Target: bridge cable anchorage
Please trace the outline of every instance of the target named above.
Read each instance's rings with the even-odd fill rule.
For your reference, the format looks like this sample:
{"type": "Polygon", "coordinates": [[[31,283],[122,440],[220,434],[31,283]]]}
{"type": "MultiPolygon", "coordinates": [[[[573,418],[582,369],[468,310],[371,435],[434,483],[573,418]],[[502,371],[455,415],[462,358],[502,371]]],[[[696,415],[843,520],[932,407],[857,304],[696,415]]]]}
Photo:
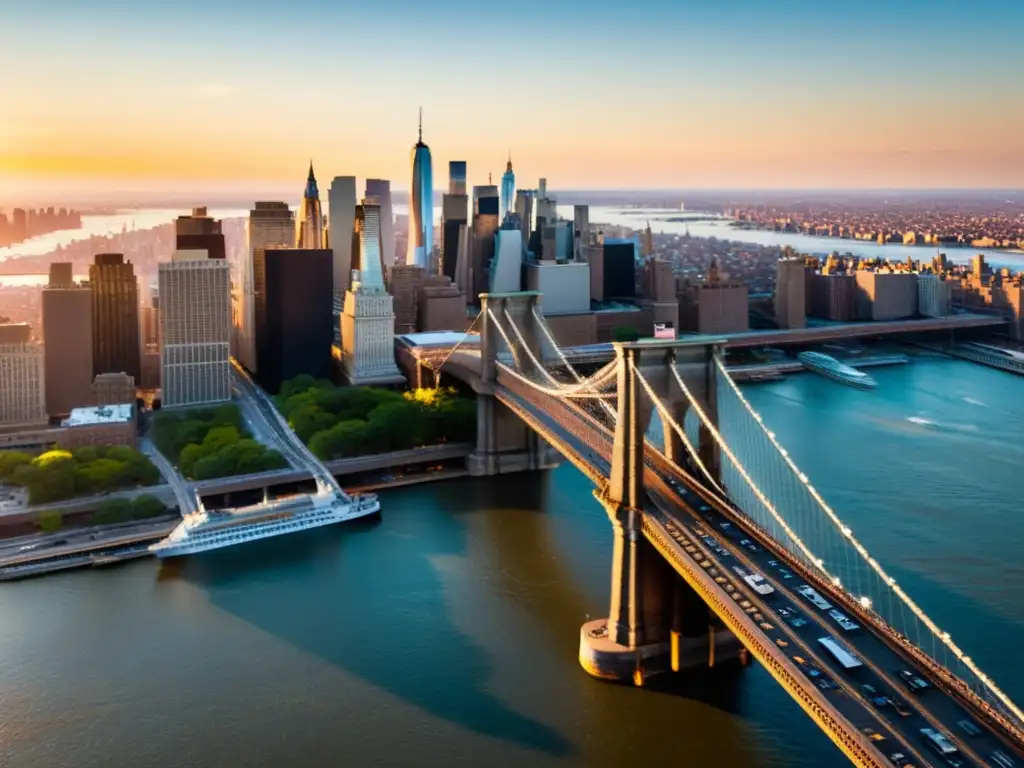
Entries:
{"type": "Polygon", "coordinates": [[[442,369],[452,356],[468,339],[472,332],[475,325],[480,319],[483,311],[479,311],[469,327],[465,332],[462,339],[454,345],[441,362],[441,363],[435,366],[433,362],[429,360],[423,361],[426,367],[435,372],[435,385],[439,380],[442,369]]]}
{"type": "MultiPolygon", "coordinates": [[[[1020,728],[1024,721],[1024,713],[1017,706],[952,640],[948,632],[942,631],[867,551],[863,544],[857,540],[852,531],[838,516],[809,481],[765,424],[761,416],[753,408],[742,394],[738,386],[728,374],[722,361],[716,358],[715,362],[720,375],[726,382],[745,409],[758,425],[821,510],[869,567],[899,600],[930,632],[935,640],[939,641],[983,686],[986,693],[991,695],[1016,721],[1012,730],[1020,734],[1020,728]]],[[[686,388],[678,372],[674,371],[677,382],[703,419],[706,418],[686,388]]],[[[935,657],[930,657],[932,664],[947,675],[961,685],[966,685],[969,691],[973,692],[969,685],[954,676],[938,662],[935,657]]],[[[727,450],[713,426],[708,425],[720,446],[727,450]]],[[[929,658],[918,643],[914,650],[922,656],[929,658]]]]}

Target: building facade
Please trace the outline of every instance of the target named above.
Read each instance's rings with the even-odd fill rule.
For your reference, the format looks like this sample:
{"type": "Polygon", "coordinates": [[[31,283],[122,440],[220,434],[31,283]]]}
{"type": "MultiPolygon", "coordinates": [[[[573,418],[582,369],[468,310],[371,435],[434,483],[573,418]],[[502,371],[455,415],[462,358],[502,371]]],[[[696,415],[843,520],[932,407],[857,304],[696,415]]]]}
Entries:
{"type": "Polygon", "coordinates": [[[105,373],[126,373],[138,382],[141,376],[141,356],[138,287],[132,263],[125,260],[122,254],[107,253],[96,255],[93,263],[88,270],[92,299],[93,376],[105,373]]]}
{"type": "Polygon", "coordinates": [[[46,392],[46,410],[51,419],[57,419],[69,414],[73,408],[86,406],[92,404],[91,385],[94,377],[92,356],[93,352],[92,288],[61,279],[55,281],[52,271],[50,284],[42,290],[42,319],[46,392]]]}
{"type": "Polygon", "coordinates": [[[328,194],[328,246],[332,252],[332,284],[339,314],[349,284],[352,267],[352,235],[356,203],[357,203],[356,180],[355,176],[338,176],[333,179],[328,194]]]}
{"type": "Polygon", "coordinates": [[[924,317],[943,317],[952,314],[951,303],[951,287],[943,277],[935,274],[920,273],[917,280],[918,292],[918,313],[924,317]]]}
{"type": "Polygon", "coordinates": [[[774,301],[775,321],[781,329],[806,328],[806,270],[803,258],[780,258],[777,263],[777,269],[774,301]]]}
{"type": "Polygon", "coordinates": [[[365,197],[376,201],[380,208],[380,225],[381,259],[383,265],[386,269],[396,263],[396,247],[393,208],[390,181],[381,179],[367,179],[365,197]]]}
{"type": "Polygon", "coordinates": [[[96,376],[91,386],[92,398],[92,403],[97,406],[117,405],[134,403],[136,398],[136,383],[134,378],[124,373],[110,373],[96,376]]]}
{"type": "Polygon", "coordinates": [[[513,212],[514,208],[516,186],[514,173],[510,155],[507,161],[506,170],[501,179],[500,212],[502,220],[506,214],[513,212]]]}
{"type": "Polygon", "coordinates": [[[329,378],[332,358],[333,254],[329,249],[267,249],[256,251],[254,261],[255,316],[257,365],[256,380],[267,392],[276,393],[283,382],[302,374],[307,374],[317,378],[329,378]]]}
{"type": "Polygon", "coordinates": [[[179,216],[175,222],[175,249],[180,251],[191,250],[207,250],[210,259],[225,259],[226,255],[225,241],[220,221],[212,218],[208,215],[206,207],[194,208],[191,215],[179,216]]]}
{"type": "Polygon", "coordinates": [[[230,341],[231,335],[230,278],[229,265],[222,259],[211,259],[205,250],[193,251],[177,251],[172,257],[172,261],[159,264],[160,321],[162,342],[161,367],[162,406],[166,408],[198,406],[226,401],[231,397],[230,341]]]}
{"type": "Polygon", "coordinates": [[[344,315],[342,319],[342,364],[345,377],[351,385],[404,383],[404,378],[396,365],[394,348],[395,320],[392,298],[385,289],[380,252],[380,207],[367,199],[357,208],[355,235],[359,243],[361,271],[353,276],[353,283],[345,298],[344,315]]]}
{"type": "Polygon", "coordinates": [[[0,427],[13,427],[39,425],[47,423],[44,353],[43,344],[30,342],[31,328],[27,324],[0,325],[0,427]]]}
{"type": "Polygon", "coordinates": [[[256,369],[255,330],[255,307],[253,253],[258,250],[290,248],[295,238],[295,215],[283,201],[256,202],[250,213],[247,227],[248,247],[242,271],[242,303],[239,334],[238,357],[243,366],[254,373],[256,369]]]}
{"type": "Polygon", "coordinates": [[[412,180],[409,217],[410,228],[407,263],[428,270],[433,250],[433,206],[432,163],[430,149],[422,140],[422,109],[420,113],[419,138],[412,151],[412,180]]]}
{"type": "Polygon", "coordinates": [[[324,245],[324,221],[315,174],[311,162],[303,196],[296,222],[296,235],[294,241],[298,249],[322,249],[324,245]]]}

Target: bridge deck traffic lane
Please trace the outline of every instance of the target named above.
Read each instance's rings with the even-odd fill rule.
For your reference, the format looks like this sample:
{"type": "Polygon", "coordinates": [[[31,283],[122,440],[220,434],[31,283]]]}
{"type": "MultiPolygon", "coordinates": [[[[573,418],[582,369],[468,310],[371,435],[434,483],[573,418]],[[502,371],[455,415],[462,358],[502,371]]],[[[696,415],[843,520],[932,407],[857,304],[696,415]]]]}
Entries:
{"type": "MultiPolygon", "coordinates": [[[[534,420],[561,437],[559,449],[567,452],[589,457],[599,473],[606,474],[610,463],[604,454],[610,454],[610,447],[602,434],[595,444],[588,444],[580,434],[567,430],[537,404],[517,402],[517,408],[531,413],[534,420]]],[[[845,737],[858,745],[860,749],[866,748],[874,753],[878,750],[860,731],[842,709],[834,706],[833,698],[822,696],[825,692],[818,689],[810,679],[802,676],[794,666],[793,676],[813,700],[822,700],[822,706],[832,706],[832,711],[847,723],[842,729],[845,737]]],[[[885,723],[874,709],[855,698],[847,697],[841,704],[842,708],[856,713],[860,722],[869,721],[876,725],[879,732],[889,733],[885,723]]],[[[786,632],[792,643],[810,658],[815,658],[816,651],[786,628],[778,630],[773,626],[772,632],[786,632]]],[[[737,612],[748,618],[752,612],[739,605],[739,601],[721,588],[724,604],[729,607],[735,602],[737,612]]],[[[774,642],[774,638],[755,624],[753,631],[764,635],[763,645],[769,648],[778,649],[778,654],[788,656],[774,642]]],[[[763,610],[763,603],[747,590],[742,600],[748,600],[752,606],[760,606],[763,619],[769,611],[763,610]]],[[[871,764],[884,764],[884,760],[878,751],[878,761],[871,764]]],[[[896,735],[889,734],[890,743],[897,743],[896,735]]],[[[694,562],[694,570],[701,571],[699,563],[694,562]]],[[[734,592],[738,589],[733,583],[732,588],[734,592]]],[[[801,705],[808,709],[801,700],[801,705]]]]}
{"type": "MultiPolygon", "coordinates": [[[[956,698],[940,690],[932,690],[925,695],[934,701],[924,702],[929,706],[920,706],[919,713],[924,712],[929,714],[919,726],[936,726],[960,744],[964,753],[970,754],[981,763],[987,762],[977,757],[979,751],[988,753],[998,747],[1002,752],[1020,753],[1005,740],[989,732],[988,739],[975,738],[968,740],[961,738],[957,721],[962,719],[975,720],[956,698]]],[[[881,667],[887,664],[893,669],[909,668],[916,670],[918,665],[911,660],[903,657],[883,639],[870,633],[875,642],[872,651],[865,659],[878,675],[880,687],[901,695],[902,686],[894,679],[892,671],[883,672],[881,667]],[[880,657],[881,661],[875,659],[876,652],[880,657]]],[[[838,635],[838,625],[826,634],[845,641],[849,638],[838,635]]],[[[918,744],[922,741],[918,727],[909,735],[916,738],[918,744]]],[[[753,569],[759,571],[770,570],[765,563],[753,569]]],[[[914,695],[907,692],[902,698],[912,701],[909,697],[914,695]]],[[[804,601],[797,599],[794,604],[801,605],[804,601]]],[[[760,540],[755,534],[751,537],[760,540]]]]}
{"type": "MultiPolygon", "coordinates": [[[[851,685],[838,674],[822,675],[813,679],[806,674],[808,658],[820,669],[830,669],[818,654],[815,644],[796,634],[788,624],[779,621],[773,611],[765,608],[763,596],[757,595],[728,567],[729,563],[722,556],[708,550],[697,533],[675,518],[662,512],[655,506],[649,512],[648,523],[656,521],[676,548],[676,558],[667,558],[672,562],[687,558],[714,579],[715,583],[757,624],[757,630],[768,638],[768,646],[791,663],[794,676],[804,692],[822,698],[847,724],[848,735],[862,742],[863,746],[887,755],[897,751],[917,756],[923,766],[928,764],[901,735],[892,729],[880,713],[861,699],[851,685]],[[865,727],[881,735],[886,747],[895,747],[887,751],[879,744],[868,739],[865,727]],[[817,680],[829,680],[832,687],[819,686],[817,680]]],[[[805,704],[794,691],[786,689],[801,704],[805,704]]],[[[681,570],[680,575],[690,581],[681,570]]],[[[652,542],[659,548],[659,542],[652,542]]]]}
{"type": "MultiPolygon", "coordinates": [[[[909,692],[894,675],[897,669],[911,669],[927,680],[929,676],[921,672],[868,626],[844,633],[838,625],[832,626],[820,611],[792,590],[787,582],[803,583],[796,573],[793,579],[785,579],[767,562],[779,556],[760,545],[757,552],[734,548],[751,569],[761,573],[772,585],[801,614],[813,620],[802,629],[806,633],[820,634],[820,629],[852,648],[879,679],[863,681],[873,684],[884,694],[895,694],[908,702],[926,722],[916,723],[915,734],[920,742],[920,727],[936,727],[950,737],[964,753],[980,764],[988,763],[979,753],[989,755],[997,749],[1020,755],[1020,751],[989,729],[953,696],[935,686],[919,695],[909,692]],[[965,737],[957,723],[965,719],[976,722],[984,732],[974,737],[965,737]]],[[[731,538],[722,533],[721,523],[730,522],[735,529],[736,523],[707,505],[709,509],[700,513],[714,530],[716,538],[724,542],[731,538]]],[[[741,528],[740,535],[755,539],[755,533],[741,528]]],[[[689,505],[690,501],[680,494],[681,503],[689,505]]]]}

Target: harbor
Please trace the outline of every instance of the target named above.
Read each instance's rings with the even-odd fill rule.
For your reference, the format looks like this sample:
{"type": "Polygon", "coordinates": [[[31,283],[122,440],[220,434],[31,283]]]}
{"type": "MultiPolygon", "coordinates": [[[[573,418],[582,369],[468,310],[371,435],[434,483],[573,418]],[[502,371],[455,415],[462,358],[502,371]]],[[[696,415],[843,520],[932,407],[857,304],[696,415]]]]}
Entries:
{"type": "MultiPolygon", "coordinates": [[[[739,365],[729,365],[728,370],[734,381],[747,383],[777,381],[782,380],[785,376],[798,373],[808,372],[808,367],[798,359],[785,359],[739,365]]],[[[909,360],[907,355],[893,353],[887,354],[859,355],[844,357],[838,361],[845,365],[858,370],[859,369],[908,364],[909,360]]]]}

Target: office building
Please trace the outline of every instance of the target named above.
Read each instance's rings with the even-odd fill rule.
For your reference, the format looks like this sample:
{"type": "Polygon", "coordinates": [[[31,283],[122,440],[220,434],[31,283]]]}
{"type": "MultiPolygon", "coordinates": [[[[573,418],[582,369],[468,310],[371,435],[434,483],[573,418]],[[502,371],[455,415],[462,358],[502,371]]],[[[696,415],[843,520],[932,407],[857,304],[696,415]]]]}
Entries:
{"type": "Polygon", "coordinates": [[[26,324],[0,324],[0,427],[13,427],[43,425],[47,422],[44,353],[43,345],[31,341],[31,327],[26,324]]]}
{"type": "Polygon", "coordinates": [[[222,259],[210,258],[205,250],[175,251],[171,261],[158,264],[160,305],[162,404],[164,408],[197,406],[225,401],[231,399],[230,344],[231,330],[229,265],[222,259]]]}
{"type": "Polygon", "coordinates": [[[92,292],[90,286],[76,285],[71,278],[71,263],[51,264],[50,282],[42,291],[42,320],[46,392],[45,396],[46,410],[51,419],[57,419],[69,414],[73,408],[92,404],[91,385],[94,377],[93,360],[92,292]]]}
{"type": "Polygon", "coordinates": [[[793,329],[806,327],[806,270],[803,258],[780,258],[777,262],[776,281],[774,301],[775,319],[779,328],[793,329]]]}
{"type": "Polygon", "coordinates": [[[546,261],[553,261],[562,263],[573,259],[574,240],[573,236],[572,223],[566,220],[555,219],[557,220],[544,222],[541,234],[542,244],[541,250],[542,258],[546,261]]]}
{"type": "MultiPolygon", "coordinates": [[[[465,331],[468,325],[465,297],[446,276],[428,275],[424,279],[419,291],[417,303],[417,318],[416,329],[420,332],[443,331],[465,331]]],[[[396,309],[396,330],[398,313],[396,309]]]]}
{"type": "Polygon", "coordinates": [[[223,260],[226,256],[225,240],[222,231],[222,225],[220,221],[212,218],[208,215],[206,207],[194,208],[191,215],[179,216],[175,222],[175,248],[180,251],[199,250],[205,250],[209,254],[209,258],[223,260]]]}
{"type": "Polygon", "coordinates": [[[308,250],[324,249],[324,224],[322,208],[312,163],[311,161],[305,188],[296,223],[297,228],[295,242],[297,248],[308,250]]]}
{"type": "Polygon", "coordinates": [[[573,238],[573,254],[572,258],[578,261],[583,260],[582,253],[583,246],[590,242],[589,205],[574,205],[573,238]]]}
{"type": "Polygon", "coordinates": [[[126,373],[109,373],[96,376],[91,386],[92,404],[98,406],[115,405],[129,403],[135,404],[136,398],[136,380],[126,373]]]}
{"type": "Polygon", "coordinates": [[[686,285],[680,301],[679,315],[681,324],[685,329],[705,334],[737,333],[749,330],[749,306],[748,289],[742,282],[731,280],[719,271],[717,261],[713,256],[706,280],[700,283],[686,285]]]}
{"type": "Polygon", "coordinates": [[[924,317],[943,317],[952,314],[951,303],[951,286],[943,277],[934,274],[920,273],[917,280],[918,290],[918,313],[924,317]]]}
{"type": "Polygon", "coordinates": [[[267,392],[276,393],[283,382],[306,373],[315,378],[328,378],[331,368],[333,284],[333,253],[328,249],[266,249],[255,251],[254,260],[256,351],[256,380],[267,392]]]}
{"type": "Polygon", "coordinates": [[[346,292],[349,286],[352,267],[352,233],[354,224],[355,208],[357,203],[356,178],[352,176],[340,176],[333,179],[328,194],[328,245],[332,253],[332,284],[339,317],[346,292]]]}
{"type": "Polygon", "coordinates": [[[450,193],[442,195],[441,246],[441,273],[454,281],[456,277],[460,229],[468,223],[468,196],[464,193],[450,193]]]}
{"type": "Polygon", "coordinates": [[[63,430],[59,437],[60,447],[67,450],[88,446],[101,446],[124,445],[135,448],[137,437],[137,427],[134,402],[118,404],[75,408],[62,423],[63,430]]]}
{"type": "Polygon", "coordinates": [[[494,256],[490,269],[490,278],[489,292],[494,293],[517,292],[521,290],[522,282],[523,249],[522,236],[519,229],[506,228],[502,227],[496,234],[494,256]]]}
{"type": "Polygon", "coordinates": [[[860,320],[884,321],[912,317],[917,314],[917,300],[918,296],[917,275],[912,273],[879,272],[861,269],[854,273],[857,289],[855,300],[855,317],[860,320]]]}
{"type": "Polygon", "coordinates": [[[592,298],[596,301],[605,301],[611,299],[633,299],[636,295],[636,270],[635,247],[631,240],[611,238],[605,238],[600,249],[601,266],[598,277],[592,287],[592,298]]]}
{"type": "Polygon", "coordinates": [[[380,208],[380,218],[381,260],[384,267],[388,268],[395,264],[396,256],[395,230],[390,181],[379,179],[367,179],[365,197],[376,201],[380,208]]]}
{"type": "Polygon", "coordinates": [[[545,261],[525,264],[525,289],[543,293],[538,304],[543,315],[552,315],[586,313],[591,310],[589,265],[583,262],[571,262],[559,263],[545,261]]]}
{"type": "Polygon", "coordinates": [[[500,224],[500,201],[498,187],[494,185],[473,186],[473,209],[472,230],[469,242],[470,294],[474,298],[480,294],[488,291],[490,282],[489,271],[494,254],[495,236],[500,224]]]}
{"type": "Polygon", "coordinates": [[[352,285],[346,295],[342,325],[342,366],[346,378],[351,385],[374,384],[399,384],[405,381],[395,362],[394,344],[395,320],[392,298],[385,289],[380,251],[380,209],[374,200],[366,199],[356,210],[354,235],[359,247],[359,271],[354,273],[352,285]]]}
{"type": "Polygon", "coordinates": [[[528,245],[532,229],[534,208],[534,192],[530,190],[521,189],[517,190],[515,204],[515,212],[519,221],[523,239],[524,247],[528,245]]]}
{"type": "Polygon", "coordinates": [[[852,321],[855,316],[854,308],[857,291],[856,278],[851,274],[812,274],[808,276],[810,289],[807,304],[807,311],[810,316],[833,321],[846,322],[852,321]]]}
{"type": "Polygon", "coordinates": [[[123,254],[103,253],[96,255],[89,269],[89,280],[92,298],[93,374],[98,375],[105,373],[126,373],[138,382],[141,375],[141,354],[138,287],[132,263],[125,260],[123,254]]]}
{"type": "Polygon", "coordinates": [[[448,193],[452,195],[467,195],[467,165],[466,161],[449,161],[449,184],[448,193]]]}
{"type": "Polygon", "coordinates": [[[255,307],[253,254],[258,250],[290,248],[295,240],[295,215],[284,202],[256,202],[249,215],[247,231],[248,247],[242,271],[242,300],[238,349],[238,359],[250,372],[256,372],[255,307]]]}
{"type": "Polygon", "coordinates": [[[501,179],[500,217],[503,219],[505,215],[514,212],[515,178],[510,153],[509,155],[506,170],[501,179]]]}
{"type": "Polygon", "coordinates": [[[412,180],[409,217],[409,239],[407,263],[428,270],[430,265],[430,258],[433,251],[433,196],[431,154],[429,148],[422,140],[422,109],[420,109],[419,138],[412,151],[412,180]]]}
{"type": "Polygon", "coordinates": [[[392,297],[395,319],[395,334],[399,335],[418,331],[419,301],[420,290],[428,276],[424,269],[411,265],[397,265],[388,272],[387,290],[392,297]]]}

